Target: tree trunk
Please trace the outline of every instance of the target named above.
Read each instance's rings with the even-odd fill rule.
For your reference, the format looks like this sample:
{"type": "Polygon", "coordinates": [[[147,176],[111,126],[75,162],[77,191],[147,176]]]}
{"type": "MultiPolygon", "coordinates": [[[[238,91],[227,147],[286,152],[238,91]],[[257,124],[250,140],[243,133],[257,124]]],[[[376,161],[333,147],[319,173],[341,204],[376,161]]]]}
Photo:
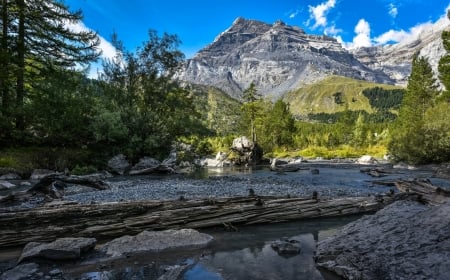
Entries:
{"type": "Polygon", "coordinates": [[[24,107],[25,85],[24,81],[25,77],[25,54],[26,50],[25,43],[25,9],[26,9],[24,0],[18,0],[18,11],[19,15],[18,28],[17,55],[17,73],[16,96],[16,127],[19,131],[23,131],[25,127],[24,112],[24,107]]]}
{"type": "Polygon", "coordinates": [[[50,241],[62,237],[94,237],[98,239],[108,239],[125,235],[133,235],[145,230],[155,230],[189,228],[203,228],[227,225],[244,225],[281,222],[304,219],[366,213],[378,210],[392,201],[394,197],[373,198],[369,197],[357,197],[322,200],[306,198],[267,197],[250,196],[240,197],[178,201],[146,201],[118,202],[102,204],[80,205],[55,204],[30,210],[9,211],[0,209],[0,247],[20,246],[32,241],[50,241]]]}
{"type": "Polygon", "coordinates": [[[9,64],[10,56],[8,48],[8,39],[9,33],[8,26],[9,22],[8,11],[8,0],[2,0],[2,9],[1,13],[2,23],[2,36],[1,45],[0,68],[0,84],[2,99],[2,106],[1,110],[3,118],[9,119],[10,115],[10,108],[9,77],[9,64]]]}

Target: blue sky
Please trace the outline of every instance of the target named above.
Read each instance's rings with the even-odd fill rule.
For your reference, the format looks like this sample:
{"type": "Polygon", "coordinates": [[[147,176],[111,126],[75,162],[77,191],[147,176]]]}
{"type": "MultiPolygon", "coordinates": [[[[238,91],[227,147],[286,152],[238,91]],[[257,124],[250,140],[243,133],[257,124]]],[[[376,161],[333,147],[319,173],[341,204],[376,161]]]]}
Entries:
{"type": "Polygon", "coordinates": [[[231,25],[238,16],[272,23],[279,19],[290,25],[298,26],[313,34],[326,34],[338,38],[346,48],[399,42],[420,31],[425,26],[430,26],[446,15],[446,10],[450,5],[450,0],[256,0],[252,1],[238,0],[216,1],[184,0],[178,1],[166,0],[67,0],[64,2],[73,10],[82,9],[84,16],[82,28],[88,28],[98,32],[102,39],[102,48],[105,56],[111,55],[112,49],[108,42],[111,34],[115,31],[128,50],[133,50],[148,38],[148,30],[152,29],[177,35],[182,42],[180,48],[188,58],[213,41],[215,37],[231,25]]]}

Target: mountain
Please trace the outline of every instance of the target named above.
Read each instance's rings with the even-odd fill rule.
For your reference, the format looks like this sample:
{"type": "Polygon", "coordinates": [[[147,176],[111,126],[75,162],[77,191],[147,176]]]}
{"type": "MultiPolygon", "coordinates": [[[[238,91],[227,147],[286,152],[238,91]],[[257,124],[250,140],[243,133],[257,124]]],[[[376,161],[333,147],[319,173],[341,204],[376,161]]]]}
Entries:
{"type": "Polygon", "coordinates": [[[342,47],[338,41],[331,37],[306,34],[301,28],[287,25],[279,20],[271,25],[260,21],[237,18],[229,28],[216,37],[214,41],[196,54],[192,59],[188,59],[176,78],[182,81],[213,86],[221,89],[231,96],[238,99],[242,96],[242,92],[253,82],[261,94],[277,99],[287,92],[323,79],[331,75],[337,75],[380,83],[393,84],[395,81],[378,69],[372,69],[362,63],[351,53],[342,47]]]}
{"type": "Polygon", "coordinates": [[[437,69],[439,60],[446,52],[443,46],[441,36],[442,31],[450,26],[450,23],[447,17],[444,17],[435,23],[425,25],[415,36],[411,36],[410,38],[399,43],[390,45],[361,48],[351,50],[351,52],[356,58],[374,71],[381,71],[387,74],[396,84],[405,86],[411,71],[411,64],[413,55],[418,51],[420,56],[427,57],[435,73],[438,73],[437,69]]]}

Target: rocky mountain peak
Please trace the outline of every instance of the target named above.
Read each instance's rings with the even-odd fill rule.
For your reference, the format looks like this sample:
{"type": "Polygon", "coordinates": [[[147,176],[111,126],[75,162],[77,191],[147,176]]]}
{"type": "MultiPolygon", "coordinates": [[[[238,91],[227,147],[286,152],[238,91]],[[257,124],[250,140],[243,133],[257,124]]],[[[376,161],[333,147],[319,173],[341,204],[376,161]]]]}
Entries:
{"type": "Polygon", "coordinates": [[[176,77],[180,80],[200,84],[215,86],[223,90],[233,97],[240,98],[243,91],[253,82],[261,94],[278,98],[287,91],[295,89],[304,84],[312,83],[330,75],[338,75],[384,83],[389,83],[393,82],[388,76],[380,71],[371,69],[361,63],[339,43],[334,38],[323,35],[314,35],[306,34],[302,28],[288,25],[281,21],[269,24],[254,20],[249,20],[242,18],[237,18],[229,28],[218,35],[212,43],[197,53],[195,57],[188,60],[176,77]]]}

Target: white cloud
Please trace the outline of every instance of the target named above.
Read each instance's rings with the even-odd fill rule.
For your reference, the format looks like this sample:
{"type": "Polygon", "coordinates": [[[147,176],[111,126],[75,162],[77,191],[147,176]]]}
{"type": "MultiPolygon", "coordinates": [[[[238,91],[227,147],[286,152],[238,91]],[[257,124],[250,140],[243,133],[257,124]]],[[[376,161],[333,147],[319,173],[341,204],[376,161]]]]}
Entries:
{"type": "Polygon", "coordinates": [[[370,36],[371,29],[370,28],[370,24],[364,19],[360,19],[355,27],[354,31],[355,31],[356,35],[353,39],[353,41],[350,46],[350,48],[367,47],[368,47],[372,46],[372,42],[370,36]]]}
{"type": "Polygon", "coordinates": [[[300,10],[297,10],[289,14],[289,18],[292,19],[294,18],[299,14],[300,10]]]}
{"type": "Polygon", "coordinates": [[[310,20],[308,20],[308,26],[311,19],[315,21],[315,23],[312,28],[322,27],[326,27],[327,25],[327,19],[326,15],[330,9],[334,8],[335,4],[336,4],[336,0],[329,0],[326,2],[324,2],[316,6],[309,6],[310,18],[310,20]]]}
{"type": "Polygon", "coordinates": [[[325,35],[334,36],[338,35],[338,34],[343,32],[343,30],[338,28],[333,24],[334,25],[329,26],[325,28],[324,33],[325,35]]]}
{"type": "Polygon", "coordinates": [[[390,3],[388,6],[389,10],[389,14],[392,18],[396,18],[396,17],[398,14],[398,9],[395,5],[394,3],[390,3]]]}
{"type": "Polygon", "coordinates": [[[411,34],[403,30],[397,31],[392,29],[375,38],[374,39],[375,43],[383,45],[389,43],[395,43],[403,41],[407,39],[411,36],[411,34]]]}

